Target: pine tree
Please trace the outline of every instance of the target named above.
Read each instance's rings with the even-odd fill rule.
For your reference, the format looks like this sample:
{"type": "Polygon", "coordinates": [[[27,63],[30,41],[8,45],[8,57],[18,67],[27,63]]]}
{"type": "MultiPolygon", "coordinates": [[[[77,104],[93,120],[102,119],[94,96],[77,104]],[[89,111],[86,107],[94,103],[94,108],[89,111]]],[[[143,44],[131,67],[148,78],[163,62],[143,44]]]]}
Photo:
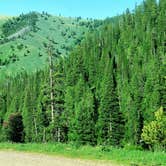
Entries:
{"type": "Polygon", "coordinates": [[[33,110],[34,112],[33,100],[34,102],[31,89],[26,89],[26,93],[25,98],[23,110],[22,114],[23,118],[23,123],[25,127],[24,129],[25,135],[25,141],[28,142],[32,142],[35,137],[34,136],[34,114],[33,110]]]}
{"type": "Polygon", "coordinates": [[[76,104],[75,109],[76,114],[75,117],[75,123],[76,127],[73,129],[77,130],[75,132],[75,143],[78,144],[85,144],[94,145],[96,144],[95,131],[95,124],[94,119],[95,115],[94,108],[94,102],[93,95],[90,91],[89,89],[86,89],[80,102],[76,104]]]}
{"type": "Polygon", "coordinates": [[[122,116],[119,109],[118,95],[116,89],[115,73],[113,71],[113,57],[111,61],[107,55],[105,59],[106,65],[106,67],[105,67],[103,79],[101,83],[101,97],[99,109],[99,115],[97,124],[98,138],[98,144],[108,144],[119,145],[121,142],[122,137],[123,139],[123,129],[122,124],[123,126],[122,116]]]}

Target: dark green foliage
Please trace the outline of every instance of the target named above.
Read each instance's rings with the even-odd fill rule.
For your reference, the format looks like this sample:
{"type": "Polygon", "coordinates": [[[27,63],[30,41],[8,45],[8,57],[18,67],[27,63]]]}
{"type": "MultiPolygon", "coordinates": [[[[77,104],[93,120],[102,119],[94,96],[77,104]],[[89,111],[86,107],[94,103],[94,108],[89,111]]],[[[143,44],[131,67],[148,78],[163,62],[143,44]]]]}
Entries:
{"type": "Polygon", "coordinates": [[[11,114],[9,118],[8,127],[8,137],[10,141],[15,142],[23,142],[24,140],[23,126],[22,117],[20,113],[14,113],[16,114],[11,114]]]}

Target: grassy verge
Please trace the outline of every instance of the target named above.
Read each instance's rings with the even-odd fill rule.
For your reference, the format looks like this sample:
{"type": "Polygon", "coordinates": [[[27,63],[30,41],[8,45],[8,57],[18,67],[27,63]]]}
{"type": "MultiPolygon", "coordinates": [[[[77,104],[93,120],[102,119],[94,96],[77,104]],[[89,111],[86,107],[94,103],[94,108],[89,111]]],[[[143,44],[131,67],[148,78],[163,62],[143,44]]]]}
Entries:
{"type": "Polygon", "coordinates": [[[83,146],[78,148],[69,144],[16,144],[4,143],[0,143],[0,150],[12,150],[28,152],[34,152],[47,154],[63,156],[73,158],[77,158],[95,160],[99,160],[112,161],[117,163],[121,163],[125,165],[136,166],[166,166],[166,153],[162,152],[152,152],[136,150],[131,150],[121,149],[111,148],[106,152],[102,152],[101,147],[97,147],[83,146]]]}

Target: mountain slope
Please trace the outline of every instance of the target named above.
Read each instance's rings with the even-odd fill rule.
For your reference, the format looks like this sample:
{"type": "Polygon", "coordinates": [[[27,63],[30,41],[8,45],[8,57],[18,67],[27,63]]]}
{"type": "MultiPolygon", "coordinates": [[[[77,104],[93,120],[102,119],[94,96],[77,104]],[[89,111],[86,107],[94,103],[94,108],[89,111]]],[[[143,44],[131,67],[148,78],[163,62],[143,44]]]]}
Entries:
{"type": "MultiPolygon", "coordinates": [[[[11,35],[6,36],[2,33],[2,29],[3,25],[6,20],[4,18],[0,20],[0,34],[1,38],[0,51],[0,80],[1,80],[8,76],[15,75],[20,72],[24,71],[31,72],[41,69],[47,65],[47,44],[51,42],[54,47],[54,56],[66,56],[70,51],[74,47],[79,44],[86,32],[89,30],[93,23],[92,21],[84,20],[80,18],[67,18],[48,15],[47,13],[40,14],[36,13],[38,18],[35,27],[36,29],[27,30],[28,26],[21,25],[12,27],[21,27],[13,33],[8,32],[13,29],[9,27],[6,32],[11,35]]],[[[11,24],[18,24],[20,17],[8,21],[7,26],[11,21],[11,24]]]]}

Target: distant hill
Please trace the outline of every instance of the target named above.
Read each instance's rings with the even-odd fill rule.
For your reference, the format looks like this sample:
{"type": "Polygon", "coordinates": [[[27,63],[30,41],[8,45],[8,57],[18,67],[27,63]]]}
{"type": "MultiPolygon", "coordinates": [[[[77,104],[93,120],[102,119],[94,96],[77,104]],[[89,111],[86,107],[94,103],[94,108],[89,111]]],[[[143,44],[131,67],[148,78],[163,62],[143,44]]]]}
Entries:
{"type": "Polygon", "coordinates": [[[7,19],[12,17],[10,16],[0,15],[0,20],[3,19],[1,20],[7,19]]]}
{"type": "Polygon", "coordinates": [[[26,71],[29,72],[33,72],[37,70],[41,69],[48,64],[47,61],[47,44],[52,43],[54,50],[54,57],[60,56],[64,56],[68,55],[71,50],[81,42],[87,32],[99,26],[100,21],[90,19],[88,20],[84,20],[80,17],[74,18],[67,18],[59,16],[52,16],[46,13],[41,14],[33,12],[34,13],[29,13],[25,15],[21,15],[18,17],[12,18],[1,16],[0,19],[0,80],[2,80],[6,77],[15,75],[20,72],[26,71]]]}

